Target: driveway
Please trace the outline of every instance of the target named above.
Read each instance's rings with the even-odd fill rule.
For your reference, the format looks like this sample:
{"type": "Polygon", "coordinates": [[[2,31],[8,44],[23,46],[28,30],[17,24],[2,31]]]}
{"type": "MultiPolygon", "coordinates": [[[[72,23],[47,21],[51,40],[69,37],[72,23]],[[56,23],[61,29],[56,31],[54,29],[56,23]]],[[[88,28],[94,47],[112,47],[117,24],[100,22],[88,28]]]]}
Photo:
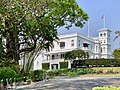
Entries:
{"type": "Polygon", "coordinates": [[[110,85],[115,86],[120,86],[120,77],[100,77],[96,76],[98,77],[92,77],[81,76],[77,77],[56,77],[53,79],[52,79],[45,81],[41,81],[33,84],[28,87],[20,89],[18,90],[90,90],[93,88],[91,87],[102,86],[110,85]]]}

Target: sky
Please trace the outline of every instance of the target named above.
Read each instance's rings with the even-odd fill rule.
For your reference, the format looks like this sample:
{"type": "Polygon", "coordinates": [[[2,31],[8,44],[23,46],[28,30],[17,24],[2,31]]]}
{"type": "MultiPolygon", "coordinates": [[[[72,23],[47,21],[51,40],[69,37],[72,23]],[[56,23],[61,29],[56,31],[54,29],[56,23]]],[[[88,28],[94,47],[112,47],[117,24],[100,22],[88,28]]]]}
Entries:
{"type": "MultiPolygon", "coordinates": [[[[106,28],[110,29],[112,31],[111,34],[111,53],[112,53],[114,49],[119,48],[119,45],[118,40],[117,38],[114,42],[113,40],[115,36],[115,31],[116,31],[120,30],[120,0],[76,0],[76,1],[80,7],[81,8],[87,13],[89,17],[89,22],[90,20],[89,25],[90,31],[89,35],[90,33],[90,37],[94,37],[98,36],[98,30],[103,28],[104,26],[104,20],[101,18],[104,14],[106,18],[106,28]]],[[[73,27],[69,30],[66,30],[62,28],[58,30],[59,34],[74,33],[76,32],[84,36],[87,36],[87,25],[88,27],[87,23],[86,23],[83,28],[73,27]]]]}

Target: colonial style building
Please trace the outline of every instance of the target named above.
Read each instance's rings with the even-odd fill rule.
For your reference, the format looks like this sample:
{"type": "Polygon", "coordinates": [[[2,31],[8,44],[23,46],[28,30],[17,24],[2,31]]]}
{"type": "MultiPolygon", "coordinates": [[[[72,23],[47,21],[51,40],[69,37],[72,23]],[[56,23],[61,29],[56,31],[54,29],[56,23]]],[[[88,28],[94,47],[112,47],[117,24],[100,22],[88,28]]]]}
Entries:
{"type": "MultiPolygon", "coordinates": [[[[57,36],[59,37],[59,41],[54,41],[54,47],[50,50],[52,51],[47,52],[45,51],[41,51],[41,53],[38,57],[34,62],[34,67],[35,71],[37,69],[42,69],[42,63],[50,63],[50,64],[49,68],[51,69],[55,69],[60,68],[59,62],[64,62],[64,56],[66,52],[78,49],[84,50],[84,51],[89,53],[89,58],[110,58],[110,33],[111,31],[109,29],[105,28],[98,30],[98,37],[96,37],[92,38],[83,36],[77,33],[62,35],[57,36]]],[[[70,68],[70,64],[69,62],[69,66],[70,68]]]]}

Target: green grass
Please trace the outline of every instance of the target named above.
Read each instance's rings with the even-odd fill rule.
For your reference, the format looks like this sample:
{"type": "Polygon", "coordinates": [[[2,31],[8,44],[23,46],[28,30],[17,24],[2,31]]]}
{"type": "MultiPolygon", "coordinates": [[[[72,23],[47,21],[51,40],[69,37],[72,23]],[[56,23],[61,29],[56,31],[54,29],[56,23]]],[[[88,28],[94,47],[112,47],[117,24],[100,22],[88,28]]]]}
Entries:
{"type": "Polygon", "coordinates": [[[92,90],[120,90],[120,86],[105,86],[103,87],[93,87],[92,90]]]}

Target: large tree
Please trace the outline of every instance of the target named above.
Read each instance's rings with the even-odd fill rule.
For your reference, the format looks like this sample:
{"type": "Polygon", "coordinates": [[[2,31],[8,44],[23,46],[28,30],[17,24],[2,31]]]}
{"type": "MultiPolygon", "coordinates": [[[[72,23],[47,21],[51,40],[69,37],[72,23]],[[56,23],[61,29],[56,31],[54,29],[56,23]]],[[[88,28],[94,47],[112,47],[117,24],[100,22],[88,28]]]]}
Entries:
{"type": "Polygon", "coordinates": [[[114,40],[119,39],[119,49],[120,47],[120,31],[116,31],[115,34],[114,40]]]}
{"type": "Polygon", "coordinates": [[[65,60],[70,60],[72,62],[77,59],[83,60],[84,59],[88,58],[88,52],[86,52],[82,50],[78,49],[79,50],[68,51],[70,52],[65,53],[65,60]]]}
{"type": "Polygon", "coordinates": [[[120,49],[116,49],[114,50],[112,56],[113,54],[114,59],[120,59],[120,49]]]}
{"type": "Polygon", "coordinates": [[[81,27],[85,24],[85,22],[88,18],[87,14],[79,7],[75,0],[1,0],[0,3],[0,36],[2,40],[2,45],[3,45],[6,56],[7,57],[11,57],[17,64],[20,57],[20,55],[23,53],[27,53],[35,50],[38,44],[39,46],[39,50],[48,49],[52,46],[52,42],[57,39],[58,39],[57,34],[57,29],[60,27],[64,26],[69,29],[73,25],[81,27]]]}

